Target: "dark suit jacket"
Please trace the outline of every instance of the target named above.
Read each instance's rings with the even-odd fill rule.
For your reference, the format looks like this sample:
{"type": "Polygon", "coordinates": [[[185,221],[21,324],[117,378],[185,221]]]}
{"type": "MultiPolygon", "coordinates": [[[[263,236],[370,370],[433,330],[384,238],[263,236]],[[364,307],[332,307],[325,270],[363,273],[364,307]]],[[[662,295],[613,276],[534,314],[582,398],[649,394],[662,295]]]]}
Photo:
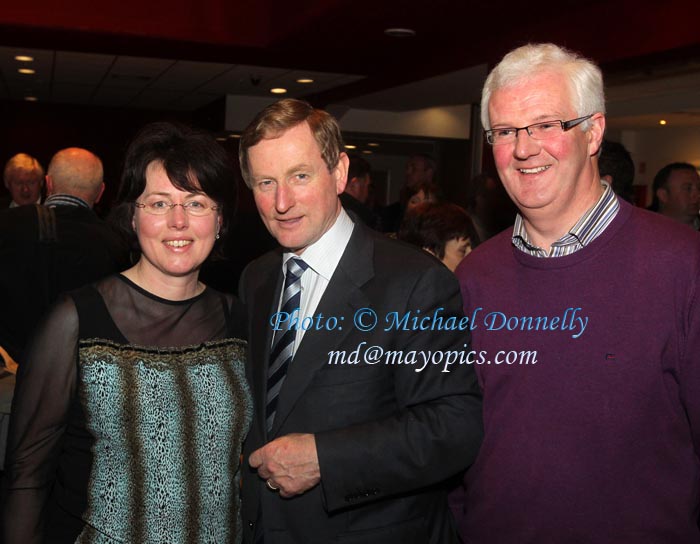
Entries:
{"type": "Polygon", "coordinates": [[[97,217],[93,211],[88,208],[62,205],[55,207],[56,241],[52,243],[42,242],[39,238],[39,225],[36,206],[30,205],[0,211],[0,302],[0,344],[21,364],[23,350],[32,331],[40,318],[61,292],[75,289],[126,267],[127,247],[106,223],[97,217]]]}
{"type": "Polygon", "coordinates": [[[291,433],[315,433],[322,483],[302,495],[287,500],[270,491],[252,469],[244,470],[243,515],[246,541],[252,543],[256,520],[261,519],[266,544],[289,543],[445,543],[457,541],[447,506],[443,480],[467,467],[475,457],[482,437],[481,396],[471,365],[453,365],[450,372],[442,372],[444,366],[432,365],[417,373],[416,366],[392,364],[328,364],[330,350],[365,351],[370,347],[429,353],[441,350],[464,350],[469,338],[468,331],[397,330],[384,321],[391,312],[420,311],[421,317],[443,307],[442,316],[462,316],[461,299],[456,280],[446,267],[424,252],[389,239],[358,224],[314,315],[339,318],[339,330],[307,330],[292,362],[279,398],[274,425],[269,437],[264,429],[265,381],[271,334],[270,317],[276,310],[282,282],[281,251],[269,253],[248,266],[241,279],[241,296],[249,309],[250,377],[255,399],[256,418],[245,447],[245,456],[274,438],[291,433]],[[380,321],[374,330],[363,332],[353,325],[353,316],[361,308],[372,308],[380,321]]]}

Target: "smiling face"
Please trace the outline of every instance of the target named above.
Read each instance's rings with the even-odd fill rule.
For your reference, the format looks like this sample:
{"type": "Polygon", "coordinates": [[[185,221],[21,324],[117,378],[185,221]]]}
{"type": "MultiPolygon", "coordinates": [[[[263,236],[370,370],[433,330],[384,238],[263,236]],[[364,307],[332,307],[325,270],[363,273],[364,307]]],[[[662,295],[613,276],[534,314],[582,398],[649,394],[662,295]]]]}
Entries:
{"type": "MultiPolygon", "coordinates": [[[[221,219],[217,211],[212,211],[207,215],[200,217],[189,216],[182,206],[175,206],[164,215],[153,215],[138,207],[135,210],[132,223],[137,235],[142,254],[139,263],[141,272],[155,278],[171,277],[196,276],[201,266],[213,248],[216,235],[220,227],[221,219]]],[[[151,162],[146,169],[146,185],[144,191],[136,201],[142,203],[163,202],[169,204],[184,204],[191,201],[201,202],[209,207],[217,205],[214,201],[202,194],[191,193],[179,190],[170,181],[160,162],[151,162]]]]}
{"type": "MultiPolygon", "coordinates": [[[[564,231],[572,226],[599,198],[601,191],[595,156],[600,146],[605,125],[604,117],[597,113],[591,120],[591,127],[585,132],[577,127],[545,140],[535,140],[524,130],[519,131],[515,142],[493,146],[494,159],[500,177],[508,193],[521,212],[527,223],[536,220],[559,224],[564,231]]],[[[488,107],[491,128],[522,127],[535,123],[554,120],[570,120],[580,116],[574,107],[570,88],[565,75],[561,72],[545,71],[493,92],[488,107]]],[[[580,112],[584,115],[592,112],[580,112]]]]}
{"type": "Polygon", "coordinates": [[[263,140],[248,149],[248,161],[253,193],[257,208],[265,225],[281,246],[300,255],[307,247],[315,242],[332,227],[341,209],[341,205],[338,196],[345,188],[348,164],[348,156],[341,152],[338,163],[330,173],[321,155],[320,149],[307,123],[303,122],[287,130],[278,137],[263,140]]]}

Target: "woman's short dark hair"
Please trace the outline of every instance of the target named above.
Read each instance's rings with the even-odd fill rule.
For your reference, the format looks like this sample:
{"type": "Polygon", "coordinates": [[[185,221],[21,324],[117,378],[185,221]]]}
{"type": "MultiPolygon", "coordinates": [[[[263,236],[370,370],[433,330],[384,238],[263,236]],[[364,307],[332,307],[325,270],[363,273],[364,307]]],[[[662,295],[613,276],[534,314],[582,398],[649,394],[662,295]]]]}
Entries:
{"type": "Polygon", "coordinates": [[[120,185],[112,215],[112,220],[129,239],[135,249],[139,249],[132,225],[134,210],[134,203],[146,188],[146,172],[149,165],[155,162],[162,166],[172,184],[178,189],[189,192],[201,192],[216,202],[222,219],[220,238],[225,234],[237,204],[237,191],[235,175],[228,155],[212,136],[207,133],[185,125],[168,122],[156,122],[144,126],[130,144],[126,152],[120,185]]]}
{"type": "Polygon", "coordinates": [[[465,210],[456,204],[445,202],[439,203],[425,202],[408,211],[405,215],[398,233],[398,239],[430,251],[439,259],[443,259],[445,255],[445,247],[448,240],[464,238],[470,239],[473,247],[479,244],[479,239],[471,219],[465,210]]]}

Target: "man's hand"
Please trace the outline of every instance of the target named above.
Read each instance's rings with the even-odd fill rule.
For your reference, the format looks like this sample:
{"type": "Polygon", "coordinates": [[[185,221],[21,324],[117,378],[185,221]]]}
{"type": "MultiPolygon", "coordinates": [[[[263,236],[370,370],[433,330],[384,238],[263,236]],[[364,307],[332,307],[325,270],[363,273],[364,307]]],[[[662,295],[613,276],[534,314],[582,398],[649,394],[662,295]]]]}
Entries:
{"type": "Polygon", "coordinates": [[[256,468],[260,477],[267,481],[268,487],[278,488],[281,496],[287,498],[301,494],[312,488],[320,482],[320,470],[316,448],[315,438],[314,434],[289,434],[273,440],[251,454],[249,458],[250,467],[256,468]]]}

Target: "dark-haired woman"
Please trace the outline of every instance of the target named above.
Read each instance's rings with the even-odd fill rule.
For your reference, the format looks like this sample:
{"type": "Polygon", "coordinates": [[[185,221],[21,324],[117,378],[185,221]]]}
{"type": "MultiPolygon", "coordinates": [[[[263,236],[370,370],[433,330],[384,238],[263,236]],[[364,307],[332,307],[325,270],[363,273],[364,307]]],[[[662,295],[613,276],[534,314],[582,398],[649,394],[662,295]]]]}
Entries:
{"type": "Polygon", "coordinates": [[[238,480],[241,446],[251,420],[251,399],[244,372],[245,341],[239,340],[242,313],[234,299],[206,287],[198,279],[199,269],[223,233],[227,208],[234,204],[233,179],[226,154],[212,138],[180,126],[162,123],[148,125],[128,148],[116,210],[137,243],[141,255],[133,268],[67,295],[48,314],[34,337],[28,359],[19,372],[8,442],[3,533],[5,544],[58,543],[224,543],[241,541],[238,480]]]}
{"type": "Polygon", "coordinates": [[[398,235],[398,239],[420,247],[438,258],[453,272],[468,253],[480,242],[472,221],[467,212],[458,205],[446,202],[438,203],[424,202],[408,210],[402,221],[398,235]]]}

